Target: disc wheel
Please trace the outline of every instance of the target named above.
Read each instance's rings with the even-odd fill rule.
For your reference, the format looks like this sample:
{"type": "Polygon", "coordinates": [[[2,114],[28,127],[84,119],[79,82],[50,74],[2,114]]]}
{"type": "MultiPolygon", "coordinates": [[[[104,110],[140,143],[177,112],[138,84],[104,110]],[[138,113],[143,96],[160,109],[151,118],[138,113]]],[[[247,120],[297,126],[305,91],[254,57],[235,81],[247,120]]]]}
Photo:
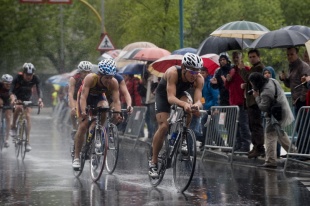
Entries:
{"type": "Polygon", "coordinates": [[[189,186],[194,174],[196,162],[196,140],[194,132],[192,130],[188,129],[185,135],[182,136],[177,146],[178,146],[173,166],[173,176],[174,182],[176,187],[179,192],[184,192],[188,187],[189,186]]]}
{"type": "Polygon", "coordinates": [[[116,125],[111,123],[109,127],[108,128],[107,135],[108,133],[108,146],[106,158],[106,169],[109,174],[112,174],[114,171],[116,167],[118,159],[119,149],[119,141],[118,130],[116,126],[116,125]]]}
{"type": "Polygon", "coordinates": [[[90,156],[90,163],[91,177],[94,182],[95,182],[100,179],[101,176],[104,169],[105,162],[106,158],[108,143],[108,139],[107,134],[105,129],[99,128],[101,129],[96,129],[94,138],[91,145],[90,156]]]}
{"type": "MultiPolygon", "coordinates": [[[[152,186],[155,187],[159,185],[162,181],[166,170],[167,168],[168,155],[169,149],[169,145],[168,140],[169,139],[165,138],[162,148],[159,153],[158,158],[158,173],[159,177],[158,178],[154,178],[149,175],[149,180],[152,186]]],[[[148,156],[149,163],[151,161],[152,157],[152,146],[148,156]]]]}

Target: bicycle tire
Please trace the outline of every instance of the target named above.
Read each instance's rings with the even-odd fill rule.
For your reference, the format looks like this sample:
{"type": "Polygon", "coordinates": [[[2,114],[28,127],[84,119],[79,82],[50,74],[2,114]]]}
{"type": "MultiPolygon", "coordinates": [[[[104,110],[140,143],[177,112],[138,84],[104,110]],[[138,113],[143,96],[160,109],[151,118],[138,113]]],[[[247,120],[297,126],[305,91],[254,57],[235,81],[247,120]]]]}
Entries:
{"type": "Polygon", "coordinates": [[[117,163],[118,159],[119,149],[119,139],[118,130],[115,124],[111,123],[109,127],[108,128],[107,134],[108,138],[108,142],[106,158],[105,164],[107,172],[110,174],[112,174],[116,168],[117,163]]]}
{"type": "Polygon", "coordinates": [[[108,143],[108,136],[105,129],[101,128],[95,130],[94,138],[91,145],[90,156],[90,163],[91,177],[94,182],[98,181],[100,178],[104,169],[107,151],[108,143]],[[99,141],[100,143],[100,147],[96,146],[96,142],[99,141]]]}
{"type": "Polygon", "coordinates": [[[187,129],[185,137],[180,138],[179,142],[177,144],[178,147],[176,151],[174,164],[173,165],[173,177],[175,186],[179,192],[184,192],[189,186],[193,177],[195,169],[196,161],[196,138],[194,133],[191,129],[187,129]],[[182,146],[187,148],[187,152],[182,152],[182,146]]]}
{"type": "Polygon", "coordinates": [[[21,143],[20,148],[21,146],[20,153],[20,154],[23,161],[26,155],[27,137],[27,122],[28,121],[24,120],[22,126],[23,124],[22,128],[23,126],[21,137],[21,143]]]}
{"type": "Polygon", "coordinates": [[[1,152],[4,146],[5,138],[5,133],[6,127],[5,122],[3,118],[4,118],[3,113],[3,111],[1,111],[1,124],[0,131],[1,129],[0,134],[0,150],[1,152]]]}
{"type": "Polygon", "coordinates": [[[21,147],[20,148],[21,142],[21,137],[20,139],[22,132],[22,127],[19,121],[19,117],[18,116],[16,134],[13,138],[15,138],[15,154],[18,159],[20,153],[21,147]]]}
{"type": "MultiPolygon", "coordinates": [[[[157,187],[162,181],[165,174],[166,168],[167,170],[167,165],[169,150],[169,144],[167,136],[164,141],[163,145],[159,153],[158,158],[158,173],[159,177],[157,178],[153,178],[150,176],[149,175],[149,180],[151,184],[153,187],[157,187]]],[[[151,152],[148,154],[150,154],[148,160],[151,161],[152,157],[152,146],[151,148],[151,152]]]]}

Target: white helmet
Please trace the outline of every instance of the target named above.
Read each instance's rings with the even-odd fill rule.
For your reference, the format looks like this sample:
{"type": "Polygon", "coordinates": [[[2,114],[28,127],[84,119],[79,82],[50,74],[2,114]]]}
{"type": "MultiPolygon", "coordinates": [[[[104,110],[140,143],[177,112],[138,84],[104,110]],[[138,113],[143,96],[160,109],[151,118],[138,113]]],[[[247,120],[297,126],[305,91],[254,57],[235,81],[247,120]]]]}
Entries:
{"type": "Polygon", "coordinates": [[[186,53],[183,57],[182,63],[185,67],[197,69],[201,69],[203,66],[203,62],[200,56],[197,55],[192,53],[186,53]]]}
{"type": "Polygon", "coordinates": [[[87,61],[81,61],[78,66],[78,72],[86,71],[87,72],[91,72],[91,70],[93,66],[91,62],[87,61]]]}
{"type": "Polygon", "coordinates": [[[13,77],[12,76],[8,74],[4,74],[2,77],[2,81],[8,83],[12,83],[13,79],[13,77]]]}
{"type": "Polygon", "coordinates": [[[35,70],[35,68],[33,64],[31,63],[24,63],[23,68],[23,72],[27,74],[34,74],[35,70]]]}

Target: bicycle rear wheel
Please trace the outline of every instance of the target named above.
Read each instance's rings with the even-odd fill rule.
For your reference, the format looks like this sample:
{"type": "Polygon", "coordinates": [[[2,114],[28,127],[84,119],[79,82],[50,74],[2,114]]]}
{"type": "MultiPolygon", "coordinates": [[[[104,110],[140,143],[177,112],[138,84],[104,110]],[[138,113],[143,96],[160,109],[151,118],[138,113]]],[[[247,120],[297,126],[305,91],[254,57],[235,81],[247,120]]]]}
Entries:
{"type": "Polygon", "coordinates": [[[22,132],[23,127],[22,129],[22,124],[20,124],[19,120],[17,120],[18,124],[17,122],[17,128],[15,136],[11,138],[15,138],[15,154],[18,159],[20,152],[21,154],[21,147],[22,141],[21,141],[23,130],[22,132]]]}
{"type": "Polygon", "coordinates": [[[94,182],[95,182],[100,179],[101,176],[105,165],[108,143],[108,136],[105,129],[101,128],[100,129],[96,129],[95,133],[94,138],[91,145],[90,163],[91,177],[94,182]]]}
{"type": "Polygon", "coordinates": [[[183,192],[187,189],[190,184],[191,181],[194,174],[196,161],[196,140],[194,132],[192,130],[188,129],[186,133],[180,140],[177,144],[177,149],[175,159],[173,166],[173,176],[174,182],[176,187],[179,192],[183,192]]]}
{"type": "Polygon", "coordinates": [[[119,149],[119,141],[118,130],[115,124],[111,123],[109,127],[108,128],[107,134],[108,138],[108,143],[106,159],[106,169],[109,174],[112,174],[114,171],[116,167],[118,159],[119,149]]]}
{"type": "MultiPolygon", "coordinates": [[[[158,173],[159,177],[157,178],[152,178],[150,175],[149,178],[150,182],[153,187],[155,187],[159,185],[162,181],[166,170],[167,168],[167,164],[169,152],[169,145],[168,138],[166,137],[163,144],[162,148],[159,153],[158,158],[158,173]]],[[[148,156],[148,161],[151,161],[152,157],[152,148],[151,146],[151,150],[148,156]]]]}

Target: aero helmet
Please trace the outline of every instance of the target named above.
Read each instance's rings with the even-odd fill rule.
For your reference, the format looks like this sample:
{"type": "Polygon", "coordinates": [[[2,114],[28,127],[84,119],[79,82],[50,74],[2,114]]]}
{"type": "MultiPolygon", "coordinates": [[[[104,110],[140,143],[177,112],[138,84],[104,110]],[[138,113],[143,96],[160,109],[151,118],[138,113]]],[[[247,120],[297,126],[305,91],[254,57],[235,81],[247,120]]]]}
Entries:
{"type": "Polygon", "coordinates": [[[104,75],[110,75],[114,76],[116,72],[116,65],[114,60],[112,59],[105,59],[101,61],[98,64],[99,70],[98,68],[99,73],[103,74],[104,75]]]}
{"type": "Polygon", "coordinates": [[[81,61],[78,66],[78,72],[83,72],[81,71],[90,72],[93,66],[91,62],[87,61],[81,61]]]}
{"type": "Polygon", "coordinates": [[[23,72],[27,74],[34,74],[35,70],[35,68],[33,64],[31,63],[24,63],[23,68],[23,72]]]}
{"type": "Polygon", "coordinates": [[[13,79],[13,77],[12,76],[8,74],[4,74],[2,77],[2,81],[7,83],[11,83],[13,79]]]}
{"type": "Polygon", "coordinates": [[[203,63],[201,57],[198,56],[198,55],[191,53],[187,53],[183,56],[182,63],[185,67],[187,67],[197,69],[201,69],[203,67],[203,63]]]}

